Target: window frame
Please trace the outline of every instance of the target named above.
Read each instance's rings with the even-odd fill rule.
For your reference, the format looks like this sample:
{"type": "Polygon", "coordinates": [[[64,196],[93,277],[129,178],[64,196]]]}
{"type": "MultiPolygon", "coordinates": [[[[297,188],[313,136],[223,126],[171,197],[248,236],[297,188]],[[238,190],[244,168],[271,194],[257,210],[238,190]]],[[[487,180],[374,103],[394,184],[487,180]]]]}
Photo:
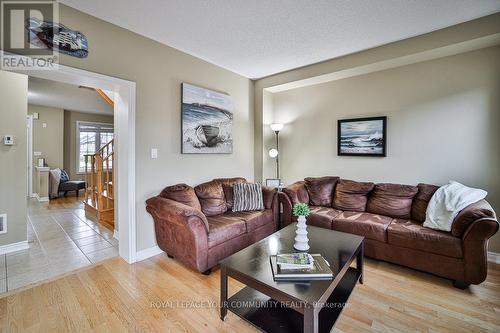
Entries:
{"type": "MultiPolygon", "coordinates": [[[[103,126],[111,126],[113,129],[113,140],[115,132],[114,128],[114,124],[112,123],[99,122],[89,121],[76,121],[76,156],[76,174],[85,174],[85,170],[81,171],[80,168],[80,125],[84,125],[87,124],[92,125],[96,125],[100,127],[103,126]]],[[[100,136],[101,132],[99,130],[97,135],[96,136],[96,151],[101,148],[97,148],[100,144],[100,136]]],[[[113,170],[113,166],[111,166],[110,168],[111,172],[113,170]]],[[[110,132],[106,132],[104,133],[108,133],[110,132]]]]}

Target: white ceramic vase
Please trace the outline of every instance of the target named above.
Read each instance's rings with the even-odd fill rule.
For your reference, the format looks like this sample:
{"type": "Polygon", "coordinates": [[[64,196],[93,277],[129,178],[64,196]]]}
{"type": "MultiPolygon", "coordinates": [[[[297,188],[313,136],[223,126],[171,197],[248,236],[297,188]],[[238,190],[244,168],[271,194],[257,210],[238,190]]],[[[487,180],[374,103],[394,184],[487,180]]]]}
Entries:
{"type": "Polygon", "coordinates": [[[299,216],[297,220],[298,220],[297,226],[296,233],[294,248],[297,250],[302,251],[306,251],[310,248],[308,244],[307,229],[306,220],[305,216],[299,216]]]}

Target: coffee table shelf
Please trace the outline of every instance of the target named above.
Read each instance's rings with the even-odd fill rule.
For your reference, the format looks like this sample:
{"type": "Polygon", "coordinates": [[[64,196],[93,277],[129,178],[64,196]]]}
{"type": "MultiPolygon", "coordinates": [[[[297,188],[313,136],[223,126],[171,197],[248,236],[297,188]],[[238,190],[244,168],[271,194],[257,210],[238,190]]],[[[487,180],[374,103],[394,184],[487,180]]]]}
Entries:
{"type": "Polygon", "coordinates": [[[331,280],[318,280],[306,282],[282,282],[274,281],[269,257],[281,253],[294,253],[295,224],[292,224],[226,258],[220,262],[221,276],[220,319],[225,320],[228,310],[248,321],[259,329],[268,332],[305,332],[310,333],[327,332],[331,330],[357,283],[363,283],[363,265],[364,237],[311,226],[307,226],[310,248],[309,253],[320,253],[330,265],[335,277],[331,280]],[[228,299],[228,278],[234,279],[248,286],[228,299]]]}
{"type": "MultiPolygon", "coordinates": [[[[298,312],[288,307],[280,306],[278,302],[273,301],[270,297],[252,288],[247,286],[228,299],[228,303],[236,306],[229,306],[228,310],[249,322],[259,329],[265,332],[285,332],[289,333],[302,332],[303,326],[303,316],[298,312]],[[250,304],[260,305],[258,306],[244,306],[250,304]]],[[[319,332],[330,332],[341,313],[359,279],[361,274],[359,270],[350,267],[345,274],[329,298],[328,303],[341,306],[336,306],[324,307],[319,313],[319,332]]]]}

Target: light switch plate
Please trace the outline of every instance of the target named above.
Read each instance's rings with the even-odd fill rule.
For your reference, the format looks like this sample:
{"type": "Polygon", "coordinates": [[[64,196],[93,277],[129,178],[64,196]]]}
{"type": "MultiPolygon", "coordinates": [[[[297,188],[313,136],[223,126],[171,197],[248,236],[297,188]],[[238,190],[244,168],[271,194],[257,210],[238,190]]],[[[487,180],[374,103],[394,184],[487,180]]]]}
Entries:
{"type": "Polygon", "coordinates": [[[156,148],[152,148],[151,151],[151,158],[153,159],[157,159],[158,157],[158,149],[156,148]]]}
{"type": "Polygon", "coordinates": [[[45,128],[47,128],[47,123],[42,123],[42,127],[45,128]]]}
{"type": "Polygon", "coordinates": [[[14,143],[14,139],[12,135],[5,135],[3,139],[4,139],[4,145],[13,145],[14,143]]]}
{"type": "Polygon", "coordinates": [[[0,214],[0,234],[8,233],[7,232],[7,214],[0,214]]]}

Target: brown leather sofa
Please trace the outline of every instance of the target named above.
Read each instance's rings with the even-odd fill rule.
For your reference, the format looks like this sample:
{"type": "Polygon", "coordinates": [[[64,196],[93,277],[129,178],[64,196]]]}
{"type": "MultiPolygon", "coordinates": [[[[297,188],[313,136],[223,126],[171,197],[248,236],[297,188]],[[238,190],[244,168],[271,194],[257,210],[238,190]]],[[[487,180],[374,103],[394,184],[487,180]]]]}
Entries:
{"type": "Polygon", "coordinates": [[[185,184],[180,184],[167,187],[158,195],[147,200],[147,211],[153,216],[158,246],[170,256],[175,258],[189,267],[206,274],[222,259],[242,249],[275,232],[278,227],[278,199],[277,190],[263,187],[264,210],[247,212],[232,212],[233,198],[232,184],[239,182],[246,182],[245,178],[223,178],[210,181],[199,185],[193,188],[185,184]]]}
{"type": "Polygon", "coordinates": [[[287,187],[279,195],[283,208],[283,225],[285,226],[296,220],[292,215],[292,206],[298,202],[309,203],[312,212],[307,220],[308,224],[334,230],[365,236],[365,256],[402,265],[451,279],[457,288],[465,288],[470,284],[478,284],[484,281],[487,275],[487,251],[488,239],[498,231],[499,225],[494,211],[487,201],[483,200],[467,207],[458,214],[453,223],[451,232],[436,231],[423,226],[428,203],[438,186],[423,184],[415,186],[395,184],[378,184],[339,179],[339,177],[321,177],[317,178],[306,178],[287,187]]]}

